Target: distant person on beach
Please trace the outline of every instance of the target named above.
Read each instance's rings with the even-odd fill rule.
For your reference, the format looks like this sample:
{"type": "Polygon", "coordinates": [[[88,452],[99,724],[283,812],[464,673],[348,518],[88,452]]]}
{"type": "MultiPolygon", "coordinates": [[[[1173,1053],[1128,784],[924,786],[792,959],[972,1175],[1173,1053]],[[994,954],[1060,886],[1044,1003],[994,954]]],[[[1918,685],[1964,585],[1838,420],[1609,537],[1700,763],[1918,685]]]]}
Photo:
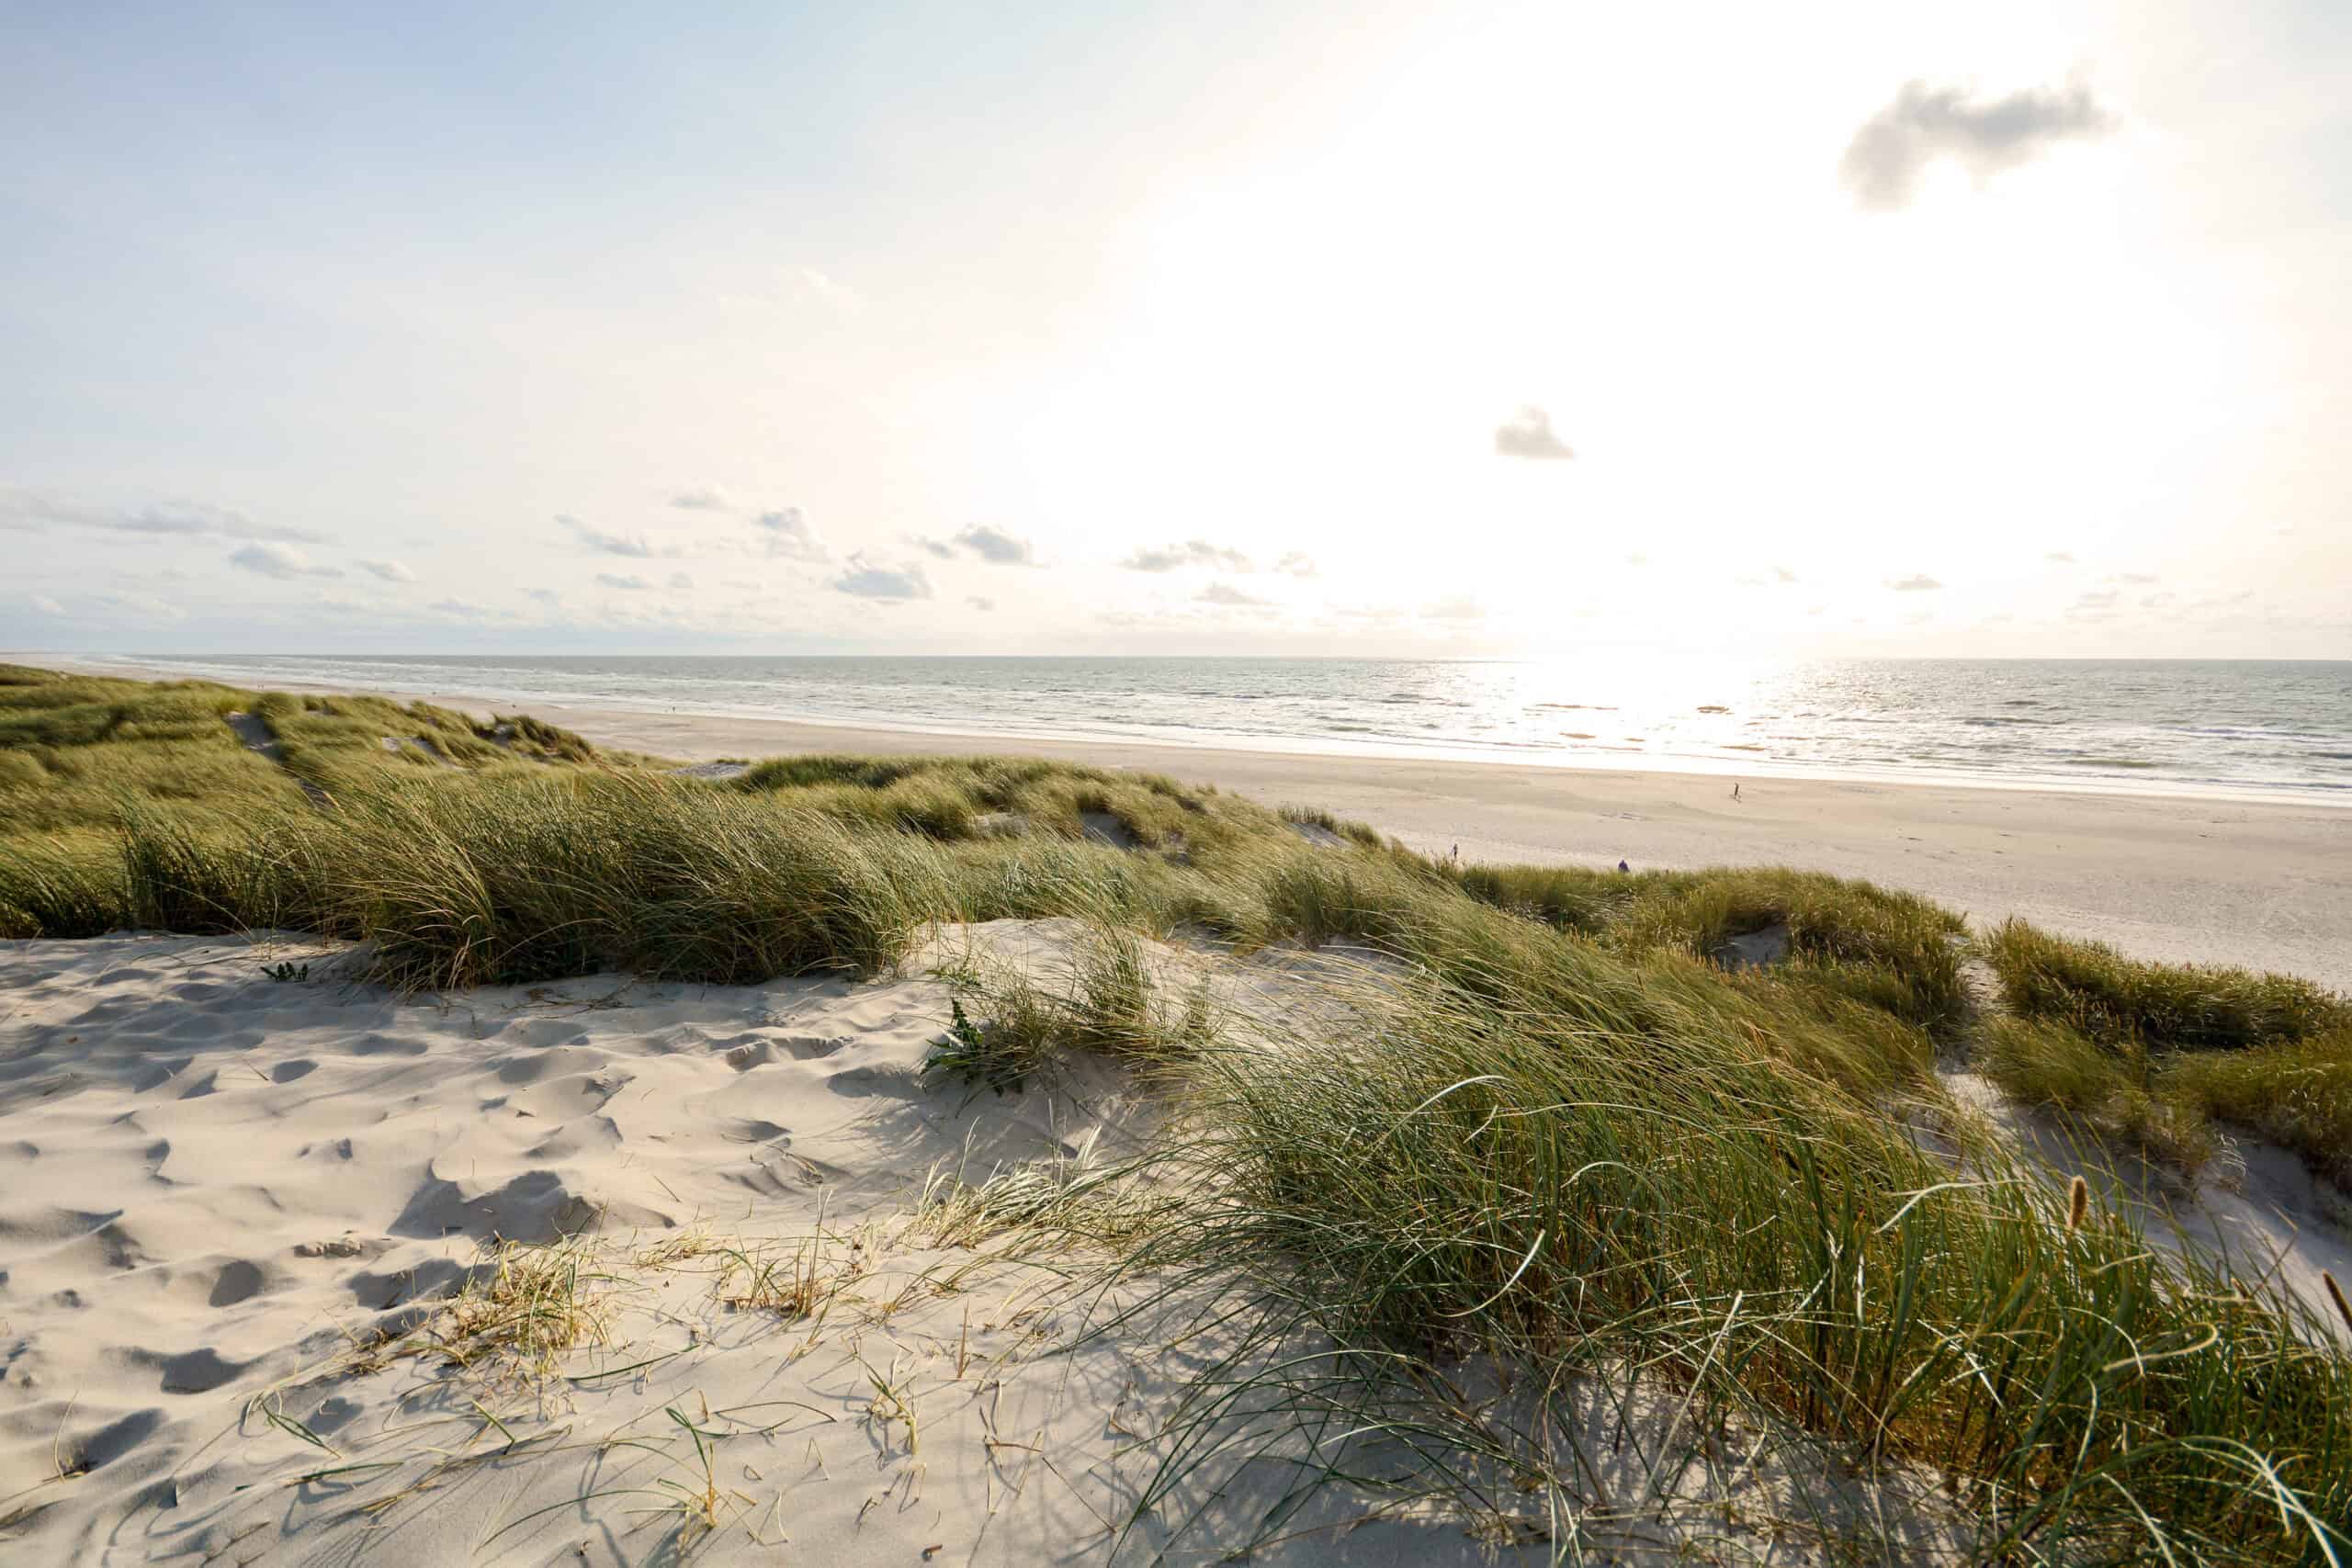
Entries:
{"type": "Polygon", "coordinates": [[[1621,873],[1629,873],[1630,869],[1629,865],[1625,860],[1621,859],[1616,869],[1621,873]]]}
{"type": "Polygon", "coordinates": [[[1736,803],[1741,801],[1741,787],[1739,783],[1736,782],[1730,795],[1736,803]]]}

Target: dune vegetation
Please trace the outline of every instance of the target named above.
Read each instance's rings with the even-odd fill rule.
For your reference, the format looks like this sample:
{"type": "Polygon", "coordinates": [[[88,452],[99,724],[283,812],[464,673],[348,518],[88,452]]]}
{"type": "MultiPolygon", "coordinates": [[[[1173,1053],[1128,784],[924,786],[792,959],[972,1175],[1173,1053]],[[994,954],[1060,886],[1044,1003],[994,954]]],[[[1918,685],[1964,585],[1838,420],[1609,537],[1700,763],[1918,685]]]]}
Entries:
{"type": "Polygon", "coordinates": [[[1181,1222],[1139,1223],[1134,1204],[1027,1203],[1019,1221],[1111,1252],[1154,1277],[1243,1279],[1260,1304],[1244,1345],[1199,1396],[1222,1409],[1235,1382],[1276,1392],[1289,1430],[1381,1424],[1449,1474],[1492,1477],[1562,1508],[1580,1482],[1548,1444],[1545,1412],[1586,1385],[1663,1392],[1691,1443],[1736,1428],[1923,1478],[1973,1521],[1966,1554],[1990,1561],[2352,1562],[2352,1332],[2269,1283],[2147,1239],[2105,1191],[2049,1182],[1952,1110],[1935,1066],[1965,1058],[2017,1097],[2188,1168],[2235,1127],[2283,1143],[2339,1180],[2352,1175],[2352,1007],[2287,977],[2145,964],[2012,922],[1984,936],[1921,897],[1793,870],[1656,873],[1453,865],[1306,807],[1285,811],[1155,776],[1020,759],[774,758],[728,779],[686,778],[521,717],[478,722],[428,706],[0,671],[0,937],[293,929],[358,942],[368,978],[432,990],[613,970],[711,982],[893,968],[943,924],[1075,917],[1095,932],[1094,954],[1068,993],[975,975],[940,1068],[1004,1089],[1080,1049],[1145,1065],[1188,1134],[1118,1179],[1182,1199],[1181,1222]],[[1362,1021],[1302,1072],[1295,1057],[1234,1043],[1190,998],[1159,994],[1135,941],[1179,936],[1225,952],[1347,943],[1377,958],[1379,983],[1337,999],[1362,1021]],[[1511,1370],[1524,1419],[1465,1423],[1430,1392],[1470,1359],[1511,1370]],[[1736,969],[1726,944],[1768,931],[1786,937],[1781,962],[1736,969]],[[1303,1361],[1273,1353],[1306,1335],[1338,1349],[1303,1361]]]}

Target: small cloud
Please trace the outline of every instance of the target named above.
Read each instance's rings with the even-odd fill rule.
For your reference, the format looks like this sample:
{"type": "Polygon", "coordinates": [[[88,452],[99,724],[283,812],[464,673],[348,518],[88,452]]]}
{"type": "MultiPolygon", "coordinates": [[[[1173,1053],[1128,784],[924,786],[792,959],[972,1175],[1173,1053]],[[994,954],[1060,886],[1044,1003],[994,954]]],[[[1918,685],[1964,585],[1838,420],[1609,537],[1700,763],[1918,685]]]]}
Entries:
{"type": "Polygon", "coordinates": [[[919,536],[908,536],[908,543],[940,559],[953,559],[955,554],[953,546],[947,542],[919,536]]]}
{"type": "Polygon", "coordinates": [[[2081,593],[2066,612],[2071,616],[2084,616],[2110,610],[2115,604],[2120,595],[2116,591],[2099,592],[2087,592],[2081,593]]]}
{"type": "Polygon", "coordinates": [[[609,589],[627,592],[649,592],[654,587],[653,583],[645,577],[636,574],[624,575],[600,572],[595,575],[594,581],[600,585],[609,589]]]}
{"type": "Polygon", "coordinates": [[[1648,558],[1645,553],[1635,552],[1625,557],[1625,563],[1630,566],[1636,567],[1643,567],[1648,565],[1648,558]]]}
{"type": "Polygon", "coordinates": [[[560,595],[557,591],[543,587],[527,590],[527,596],[537,602],[552,606],[560,604],[560,595]]]}
{"type": "Polygon", "coordinates": [[[1776,565],[1772,569],[1777,581],[1783,584],[1792,584],[1799,581],[1796,575],[1784,567],[1776,565]]]}
{"type": "Polygon", "coordinates": [[[1496,429],[1494,439],[1495,453],[1502,457],[1535,459],[1569,459],[1575,456],[1573,450],[1554,433],[1548,413],[1540,407],[1527,405],[1496,429]]]}
{"type": "Polygon", "coordinates": [[[34,609],[44,615],[62,618],[66,613],[63,606],[56,600],[44,595],[34,594],[28,597],[34,609]]]}
{"type": "Polygon", "coordinates": [[[284,545],[258,543],[243,547],[228,558],[232,565],[258,574],[282,580],[301,577],[338,578],[344,575],[339,569],[311,566],[300,551],[284,545]]]}
{"type": "Polygon", "coordinates": [[[14,490],[0,492],[0,525],[22,530],[50,524],[147,535],[209,536],[282,543],[326,543],[330,536],[313,530],[260,524],[233,510],[199,502],[167,502],[139,507],[120,507],[82,502],[39,492],[14,490]]]}
{"type": "Polygon", "coordinates": [[[709,512],[725,512],[730,510],[731,504],[724,491],[715,486],[686,490],[672,496],[668,503],[671,507],[682,510],[709,512]]]}
{"type": "Polygon", "coordinates": [[[1159,573],[1198,566],[1245,573],[1254,570],[1251,560],[1241,552],[1197,538],[1179,544],[1171,544],[1159,549],[1140,548],[1120,565],[1126,570],[1159,573]]]}
{"type": "Polygon", "coordinates": [[[993,612],[996,607],[996,601],[989,596],[968,596],[966,602],[970,607],[982,612],[993,612]]]}
{"type": "Polygon", "coordinates": [[[904,601],[932,598],[933,591],[921,566],[912,564],[893,568],[869,562],[862,554],[853,553],[847,559],[845,571],[831,583],[836,591],[854,596],[887,601],[904,601]]]}
{"type": "Polygon", "coordinates": [[[2086,85],[2077,83],[2064,88],[2029,88],[1995,99],[1972,99],[1956,87],[1932,87],[1917,79],[1901,86],[1894,99],[1858,129],[1840,163],[1840,175],[1860,209],[1876,212],[1898,211],[1909,204],[1927,168],[1942,158],[1956,161],[1981,185],[1996,175],[2025,165],[2065,140],[2096,137],[2113,128],[2115,118],[2097,103],[2086,85]]]}
{"type": "Polygon", "coordinates": [[[1346,619],[1388,622],[1403,618],[1406,613],[1400,605],[1376,605],[1334,606],[1333,614],[1346,619]]]}
{"type": "Polygon", "coordinates": [[[1927,592],[1939,590],[1944,586],[1939,581],[1925,574],[1914,574],[1887,581],[1886,586],[1894,592],[1927,592]]]}
{"type": "Polygon", "coordinates": [[[1222,581],[1213,582],[1203,588],[1194,597],[1196,602],[1218,605],[1240,607],[1266,607],[1271,601],[1250,595],[1222,581]]]}
{"type": "Polygon", "coordinates": [[[667,581],[667,586],[673,591],[690,591],[695,587],[694,579],[687,573],[681,570],[672,572],[667,581]]]}
{"type": "Polygon", "coordinates": [[[2044,558],[2049,562],[2060,564],[2076,564],[2076,557],[2069,552],[2061,550],[2047,552],[2044,558]]]}
{"type": "Polygon", "coordinates": [[[765,552],[770,557],[820,564],[831,561],[831,554],[799,507],[786,507],[757,515],[751,524],[763,542],[765,552]]]}
{"type": "Polygon", "coordinates": [[[2161,581],[2157,575],[2135,572],[2125,572],[2110,575],[2106,581],[2132,585],[2153,585],[2161,581]]]}
{"type": "Polygon", "coordinates": [[[1274,567],[1274,571],[1299,578],[1311,578],[1317,574],[1317,566],[1313,558],[1302,552],[1291,551],[1283,555],[1274,567]]]}
{"type": "Polygon", "coordinates": [[[990,564],[1037,566],[1031,542],[991,525],[975,525],[967,526],[955,536],[954,543],[990,564]]]}
{"type": "Polygon", "coordinates": [[[500,612],[492,607],[473,602],[452,598],[435,602],[428,607],[431,612],[448,618],[474,622],[504,619],[500,612]]]}
{"type": "Polygon", "coordinates": [[[657,549],[642,534],[625,534],[598,529],[572,516],[559,514],[555,520],[560,525],[571,531],[585,547],[598,552],[633,558],[651,558],[658,555],[675,554],[674,550],[657,549]]]}
{"type": "Polygon", "coordinates": [[[359,563],[364,570],[384,581],[401,583],[411,583],[417,581],[413,572],[400,561],[389,559],[367,559],[359,563]]]}
{"type": "Polygon", "coordinates": [[[1805,611],[1806,617],[1816,617],[1822,615],[1826,610],[1826,605],[1815,605],[1809,608],[1805,611]]]}
{"type": "Polygon", "coordinates": [[[1423,606],[1421,614],[1425,619],[1461,622],[1482,620],[1487,616],[1487,610],[1471,596],[1455,594],[1423,606]]]}

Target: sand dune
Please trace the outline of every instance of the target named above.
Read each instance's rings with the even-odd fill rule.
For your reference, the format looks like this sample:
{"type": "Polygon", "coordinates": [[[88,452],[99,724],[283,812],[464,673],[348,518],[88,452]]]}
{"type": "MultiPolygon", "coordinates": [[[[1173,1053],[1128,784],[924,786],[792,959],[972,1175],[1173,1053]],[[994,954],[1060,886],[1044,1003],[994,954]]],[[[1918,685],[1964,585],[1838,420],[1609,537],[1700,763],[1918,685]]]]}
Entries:
{"type": "MultiPolygon", "coordinates": [[[[702,1539],[714,1561],[917,1562],[1099,1562],[1154,1466],[1128,1438],[1197,1361],[1132,1333],[1071,1353],[1063,1272],[944,1246],[906,1223],[928,1172],[1109,1158],[1138,1134],[1139,1105],[1108,1069],[1001,1098],[924,1084],[917,1073],[948,1015],[948,990],[932,977],[718,987],[648,985],[616,976],[413,999],[340,980],[334,950],[313,943],[133,936],[0,950],[0,1307],[14,1350],[0,1378],[0,1546],[9,1561],[642,1562],[702,1539]],[[572,1233],[593,1331],[546,1386],[492,1358],[477,1375],[397,1350],[455,1287],[495,1271],[499,1242],[548,1242],[572,1233]],[[744,1305],[767,1265],[822,1297],[813,1315],[744,1305]]],[[[1276,1466],[1225,1478],[1223,1497],[1180,1490],[1136,1527],[1147,1556],[1190,1511],[1204,1544],[1241,1541],[1291,1480],[1276,1466]]],[[[1483,1552],[1455,1520],[1388,1519],[1340,1561],[1472,1561],[1483,1552]]],[[[1061,922],[952,932],[952,957],[1046,964],[1068,948],[1061,922]]],[[[1265,1560],[1310,1556],[1364,1506],[1335,1495],[1265,1560]]],[[[1256,966],[1258,1006],[1281,1007],[1281,963],[1256,966]]]]}

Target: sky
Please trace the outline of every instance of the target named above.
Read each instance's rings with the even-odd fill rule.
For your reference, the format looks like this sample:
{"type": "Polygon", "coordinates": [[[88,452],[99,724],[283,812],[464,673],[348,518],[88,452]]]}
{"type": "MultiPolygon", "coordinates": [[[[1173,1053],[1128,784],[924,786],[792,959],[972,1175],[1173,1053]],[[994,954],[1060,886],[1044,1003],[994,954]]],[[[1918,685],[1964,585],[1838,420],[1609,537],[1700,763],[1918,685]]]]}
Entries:
{"type": "Polygon", "coordinates": [[[0,34],[0,649],[130,652],[1229,653],[1562,657],[1725,647],[1803,655],[2352,658],[2352,8],[2335,3],[1634,6],[1368,0],[1013,5],[152,5],[8,0],[0,34]]]}

